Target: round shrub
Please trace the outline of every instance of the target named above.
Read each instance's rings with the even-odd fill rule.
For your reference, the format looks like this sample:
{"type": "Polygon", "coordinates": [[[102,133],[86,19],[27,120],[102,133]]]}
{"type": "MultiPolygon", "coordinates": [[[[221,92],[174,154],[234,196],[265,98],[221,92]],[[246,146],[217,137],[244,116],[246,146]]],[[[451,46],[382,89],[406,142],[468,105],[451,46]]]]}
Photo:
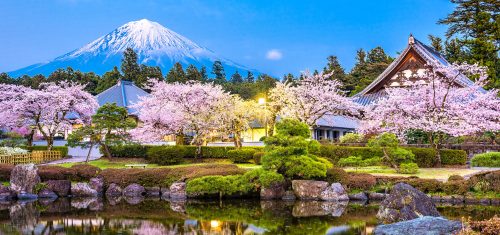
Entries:
{"type": "Polygon", "coordinates": [[[475,155],[471,160],[472,166],[481,167],[500,167],[500,152],[487,152],[489,153],[484,153],[475,155]]]}
{"type": "Polygon", "coordinates": [[[419,169],[418,165],[415,163],[409,162],[411,163],[402,163],[400,164],[399,173],[406,174],[414,174],[418,173],[419,169]]]}
{"type": "Polygon", "coordinates": [[[365,139],[364,135],[356,133],[348,133],[339,138],[340,143],[361,143],[365,141],[365,139]]]}
{"type": "Polygon", "coordinates": [[[73,170],[74,174],[73,176],[75,181],[87,181],[91,178],[96,177],[101,171],[102,170],[98,167],[87,164],[78,164],[71,166],[70,170],[73,170]]]}
{"type": "Polygon", "coordinates": [[[471,187],[468,181],[464,180],[457,180],[453,181],[449,181],[445,183],[443,183],[442,188],[443,192],[447,194],[448,195],[463,195],[467,193],[470,189],[471,187]]]}
{"type": "Polygon", "coordinates": [[[261,160],[262,156],[266,153],[264,152],[255,152],[253,156],[254,163],[258,165],[261,165],[261,160]]]}
{"type": "Polygon", "coordinates": [[[414,178],[416,179],[411,179],[405,182],[412,186],[421,191],[425,193],[439,192],[442,188],[442,183],[439,181],[435,179],[424,179],[414,178]]]}
{"type": "Polygon", "coordinates": [[[346,184],[346,183],[348,180],[349,176],[347,172],[341,168],[334,167],[327,169],[326,177],[326,181],[327,181],[330,183],[340,182],[342,184],[346,184]]]}
{"type": "Polygon", "coordinates": [[[359,174],[349,174],[348,176],[347,185],[346,183],[347,188],[351,190],[355,189],[362,190],[369,190],[375,186],[377,182],[375,177],[370,174],[363,173],[359,174]]]}
{"type": "MultiPolygon", "coordinates": [[[[42,181],[53,180],[79,180],[76,178],[81,178],[79,177],[75,177],[76,172],[75,169],[58,166],[44,165],[38,167],[38,173],[42,181]]],[[[90,179],[89,177],[87,180],[90,179]]]]}
{"type": "Polygon", "coordinates": [[[182,146],[156,146],[148,149],[147,154],[148,158],[147,158],[149,162],[154,163],[160,165],[172,165],[180,163],[183,159],[185,155],[185,148],[182,146]]]}
{"type": "Polygon", "coordinates": [[[233,149],[235,150],[230,150],[227,152],[228,156],[229,159],[234,163],[246,163],[250,162],[253,158],[254,154],[258,151],[254,149],[233,149]]]}
{"type": "Polygon", "coordinates": [[[449,175],[448,181],[457,181],[464,180],[464,177],[463,177],[459,175],[451,175],[450,177],[449,175]]]}

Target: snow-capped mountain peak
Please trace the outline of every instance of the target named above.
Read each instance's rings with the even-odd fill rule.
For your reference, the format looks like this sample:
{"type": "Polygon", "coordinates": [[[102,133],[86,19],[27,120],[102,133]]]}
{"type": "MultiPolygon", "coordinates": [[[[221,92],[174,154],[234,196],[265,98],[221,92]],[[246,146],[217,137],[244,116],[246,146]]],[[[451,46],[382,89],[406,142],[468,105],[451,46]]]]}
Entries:
{"type": "Polygon", "coordinates": [[[100,74],[110,70],[115,66],[119,67],[121,59],[126,48],[131,48],[138,53],[139,63],[154,66],[159,66],[165,75],[175,62],[180,62],[185,68],[188,64],[192,64],[198,67],[204,66],[210,68],[215,60],[221,60],[228,76],[238,70],[241,72],[249,70],[258,73],[243,66],[223,58],[206,48],[200,46],[189,39],[165,27],[158,23],[145,19],[136,21],[133,21],[125,24],[89,43],[80,48],[58,57],[47,63],[36,64],[8,73],[12,76],[16,76],[42,74],[47,75],[59,68],[65,68],[70,66],[74,69],[78,69],[85,72],[93,72],[100,74]]]}

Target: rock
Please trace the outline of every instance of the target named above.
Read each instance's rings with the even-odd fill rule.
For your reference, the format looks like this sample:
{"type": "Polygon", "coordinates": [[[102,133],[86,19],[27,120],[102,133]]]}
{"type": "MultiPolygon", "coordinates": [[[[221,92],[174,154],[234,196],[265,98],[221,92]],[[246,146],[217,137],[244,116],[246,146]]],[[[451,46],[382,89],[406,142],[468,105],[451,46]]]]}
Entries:
{"type": "Polygon", "coordinates": [[[159,197],[161,195],[160,188],[161,187],[145,187],[146,195],[146,196],[151,197],[159,197]]]}
{"type": "Polygon", "coordinates": [[[123,189],[123,196],[128,197],[141,197],[145,196],[146,192],[144,187],[138,184],[134,183],[130,185],[123,189]]]}
{"type": "Polygon", "coordinates": [[[170,206],[171,210],[176,211],[174,212],[185,213],[186,211],[186,204],[184,200],[175,200],[170,202],[170,206]]]}
{"type": "Polygon", "coordinates": [[[119,204],[121,202],[122,196],[106,196],[107,202],[108,200],[109,205],[113,206],[119,204]]]}
{"type": "Polygon", "coordinates": [[[278,184],[280,183],[276,184],[272,184],[270,187],[264,188],[266,187],[262,187],[260,193],[260,199],[262,200],[281,199],[283,196],[285,192],[285,189],[283,184],[278,184]]]}
{"type": "Polygon", "coordinates": [[[434,196],[431,196],[432,201],[435,202],[441,202],[441,196],[437,195],[432,195],[434,196]]]}
{"type": "Polygon", "coordinates": [[[102,195],[101,196],[104,194],[104,179],[101,177],[94,177],[89,180],[89,186],[93,189],[97,191],[98,195],[102,195]]]}
{"type": "Polygon", "coordinates": [[[174,182],[170,187],[170,198],[173,200],[185,200],[186,198],[186,183],[182,182],[174,182]]]}
{"type": "Polygon", "coordinates": [[[140,203],[144,200],[144,197],[142,196],[134,196],[136,197],[125,196],[124,198],[127,203],[131,205],[136,205],[140,203]]]}
{"type": "Polygon", "coordinates": [[[340,201],[336,202],[330,201],[297,201],[294,205],[292,212],[293,217],[301,217],[320,216],[331,215],[337,217],[341,216],[347,206],[348,202],[346,201],[340,201]]]}
{"type": "Polygon", "coordinates": [[[118,185],[114,183],[111,183],[108,187],[105,194],[107,198],[108,197],[117,197],[122,196],[122,192],[123,192],[122,188],[118,185]]]}
{"type": "Polygon", "coordinates": [[[51,190],[47,188],[40,190],[40,192],[38,192],[38,197],[41,198],[49,198],[53,199],[58,198],[58,195],[54,192],[51,190]]]}
{"type": "Polygon", "coordinates": [[[431,199],[427,195],[407,184],[403,183],[398,183],[393,188],[385,200],[381,204],[376,217],[385,223],[393,223],[401,221],[410,220],[424,216],[440,216],[440,215],[431,199]]]}
{"type": "Polygon", "coordinates": [[[49,180],[44,183],[46,184],[48,189],[49,189],[59,196],[60,197],[65,197],[69,195],[71,191],[71,181],[67,180],[49,180]]]}
{"type": "Polygon", "coordinates": [[[17,196],[15,192],[8,187],[6,186],[0,185],[0,201],[5,201],[14,200],[16,197],[17,196]]]}
{"type": "Polygon", "coordinates": [[[319,200],[322,192],[328,187],[329,183],[324,181],[302,180],[293,180],[292,183],[292,188],[294,192],[295,195],[301,200],[319,200]]]}
{"type": "Polygon", "coordinates": [[[18,194],[21,193],[27,193],[32,194],[35,186],[40,183],[40,178],[38,174],[38,168],[33,164],[19,164],[21,165],[16,165],[13,169],[11,173],[10,180],[10,188],[18,194]]]}
{"type": "Polygon", "coordinates": [[[459,232],[462,228],[461,222],[457,221],[451,221],[440,217],[424,216],[424,217],[392,224],[382,225],[377,226],[374,231],[373,235],[403,235],[401,234],[410,235],[433,234],[455,234],[459,232]]]}
{"type": "Polygon", "coordinates": [[[35,200],[39,197],[35,194],[29,193],[18,193],[17,195],[17,199],[19,200],[23,200],[28,201],[35,200]]]}
{"type": "Polygon", "coordinates": [[[363,192],[359,192],[361,193],[351,194],[348,195],[349,199],[349,200],[360,201],[364,201],[368,200],[368,199],[367,195],[363,192]]]}
{"type": "Polygon", "coordinates": [[[170,198],[170,190],[171,189],[167,188],[162,187],[160,190],[161,196],[162,199],[166,199],[170,198]]]}
{"type": "Polygon", "coordinates": [[[88,205],[88,209],[92,211],[102,211],[104,209],[104,205],[102,197],[95,197],[97,198],[93,198],[92,202],[88,205]]]}
{"type": "Polygon", "coordinates": [[[333,183],[323,191],[320,195],[320,199],[326,201],[347,201],[350,199],[349,198],[346,191],[344,190],[343,186],[339,183],[333,183]]]}
{"type": "Polygon", "coordinates": [[[91,188],[89,184],[87,183],[77,183],[71,187],[71,194],[75,197],[94,197],[98,196],[98,192],[95,189],[91,188]]]}
{"type": "Polygon", "coordinates": [[[370,200],[375,201],[379,201],[384,200],[387,196],[388,195],[384,193],[380,193],[372,192],[368,194],[369,201],[370,200]]]}
{"type": "Polygon", "coordinates": [[[96,203],[96,202],[98,199],[98,197],[79,197],[77,198],[72,198],[71,202],[71,206],[78,209],[87,209],[92,203],[96,203]]]}
{"type": "Polygon", "coordinates": [[[36,226],[39,222],[40,213],[38,209],[36,208],[35,203],[29,203],[19,202],[9,207],[9,216],[11,220],[11,225],[15,227],[16,229],[20,229],[26,231],[34,231],[36,226]]]}
{"type": "Polygon", "coordinates": [[[291,190],[286,190],[283,195],[282,198],[282,200],[289,201],[297,200],[296,199],[296,197],[293,191],[291,190]]]}

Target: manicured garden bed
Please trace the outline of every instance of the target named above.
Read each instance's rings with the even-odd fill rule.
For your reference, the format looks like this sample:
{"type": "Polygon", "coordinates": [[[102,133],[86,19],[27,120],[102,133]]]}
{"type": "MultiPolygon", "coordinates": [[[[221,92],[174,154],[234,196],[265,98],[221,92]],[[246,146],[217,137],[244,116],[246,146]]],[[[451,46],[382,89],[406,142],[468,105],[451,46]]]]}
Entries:
{"type": "Polygon", "coordinates": [[[403,174],[397,173],[395,169],[389,167],[383,166],[371,166],[367,167],[361,167],[357,168],[349,167],[343,168],[348,172],[363,173],[367,173],[378,176],[387,176],[410,177],[415,176],[420,178],[427,179],[447,180],[451,175],[459,175],[464,176],[480,172],[482,170],[478,170],[463,168],[419,168],[419,172],[415,174],[403,174]]]}

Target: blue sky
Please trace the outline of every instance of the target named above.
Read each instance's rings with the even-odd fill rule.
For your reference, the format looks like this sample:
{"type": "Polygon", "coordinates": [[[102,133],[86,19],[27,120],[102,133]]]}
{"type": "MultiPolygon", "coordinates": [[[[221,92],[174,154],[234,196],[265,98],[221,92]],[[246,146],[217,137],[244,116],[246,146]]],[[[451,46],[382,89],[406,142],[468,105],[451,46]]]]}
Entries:
{"type": "Polygon", "coordinates": [[[279,76],[289,72],[297,74],[306,69],[321,69],[326,63],[326,57],[333,54],[338,56],[342,65],[347,69],[352,68],[356,50],[360,48],[370,49],[380,44],[392,57],[405,48],[408,35],[412,33],[423,42],[428,42],[427,34],[443,36],[447,26],[435,24],[437,20],[444,17],[452,11],[454,7],[448,0],[340,1],[286,1],[256,0],[250,1],[210,0],[164,1],[156,0],[126,1],[80,0],[29,1],[1,0],[0,5],[0,72],[13,70],[39,62],[46,61],[80,47],[97,38],[130,21],[146,18],[159,23],[231,60],[266,73],[279,76]]]}

